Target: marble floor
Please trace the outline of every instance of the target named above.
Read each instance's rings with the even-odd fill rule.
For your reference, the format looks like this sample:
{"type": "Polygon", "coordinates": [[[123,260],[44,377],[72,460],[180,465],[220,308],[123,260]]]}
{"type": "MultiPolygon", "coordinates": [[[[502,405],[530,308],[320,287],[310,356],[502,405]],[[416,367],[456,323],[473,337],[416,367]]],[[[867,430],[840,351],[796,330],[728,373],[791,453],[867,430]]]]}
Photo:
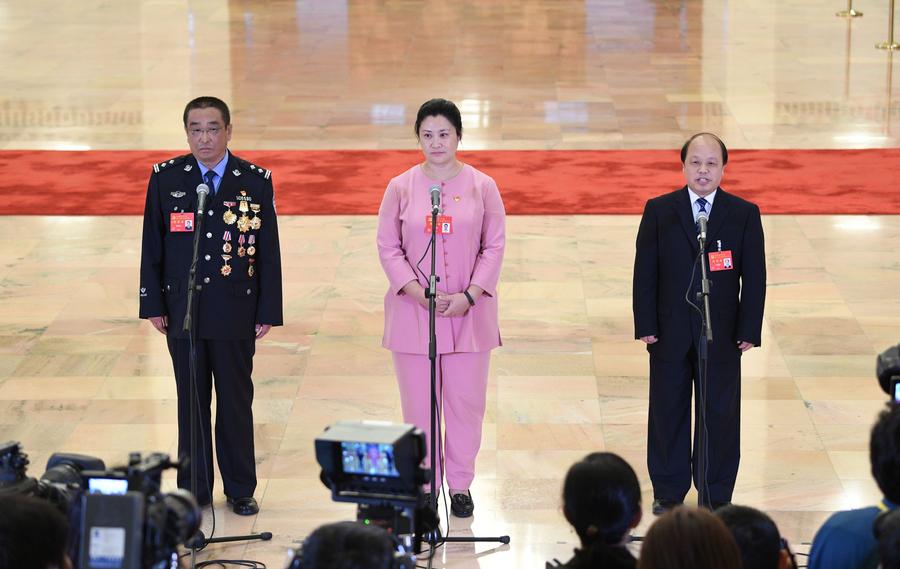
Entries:
{"type": "MultiPolygon", "coordinates": [[[[493,355],[484,438],[473,492],[479,509],[471,521],[449,518],[453,535],[511,535],[509,547],[452,545],[445,553],[444,567],[536,567],[544,559],[567,556],[576,541],[560,513],[561,480],[569,465],[591,451],[605,449],[621,454],[637,469],[645,492],[645,509],[652,500],[645,463],[647,360],[643,346],[631,339],[630,286],[636,216],[521,216],[508,218],[508,245],[500,289],[503,347],[493,355]]],[[[873,376],[875,354],[898,341],[900,277],[896,269],[897,217],[766,216],[769,282],[763,346],[744,356],[743,456],[735,500],[768,510],[792,542],[808,542],[823,519],[833,510],[869,504],[880,496],[868,472],[867,430],[886,399],[873,376]]],[[[164,341],[147,323],[135,319],[140,223],[135,217],[10,217],[0,227],[4,273],[0,290],[0,440],[19,439],[32,459],[32,474],[39,474],[52,451],[70,451],[96,455],[111,464],[123,463],[129,450],[175,452],[175,392],[164,341]]],[[[281,227],[285,268],[285,322],[260,343],[255,361],[255,416],[261,515],[247,520],[226,512],[219,494],[216,531],[232,534],[253,530],[274,532],[273,543],[214,547],[215,556],[246,556],[280,567],[286,549],[322,522],[353,518],[353,506],[333,503],[319,480],[312,439],[337,419],[401,419],[389,353],[379,347],[385,286],[374,245],[374,217],[284,217],[281,227]]]]}
{"type": "MultiPolygon", "coordinates": [[[[137,0],[72,2],[0,0],[0,149],[103,150],[159,149],[161,158],[186,147],[180,120],[184,103],[201,93],[221,96],[233,107],[233,149],[415,149],[411,126],[420,103],[436,95],[454,99],[464,114],[463,149],[674,149],[693,131],[714,130],[733,148],[805,148],[896,148],[898,142],[894,57],[873,47],[887,36],[887,2],[865,3],[865,17],[850,21],[833,16],[846,2],[809,0],[517,0],[442,2],[435,0],[137,0]]],[[[569,465],[591,451],[606,449],[624,455],[640,473],[647,510],[651,499],[645,463],[647,360],[643,347],[631,339],[630,284],[636,216],[521,216],[508,219],[508,243],[500,290],[503,345],[493,356],[484,439],[473,491],[478,511],[472,520],[450,519],[451,535],[511,535],[509,547],[455,545],[441,551],[438,566],[466,569],[542,567],[544,559],[568,557],[577,539],[560,514],[561,478],[569,465]]],[[[763,347],[744,356],[743,457],[735,500],[768,510],[792,543],[806,543],[833,510],[870,504],[879,497],[867,467],[868,428],[886,399],[874,380],[874,356],[900,340],[899,216],[767,216],[765,220],[769,282],[763,347]]],[[[0,440],[21,440],[37,476],[51,453],[64,450],[96,455],[113,464],[124,462],[130,450],[175,452],[175,391],[164,341],[137,314],[140,219],[132,217],[26,217],[4,214],[0,231],[0,440]]],[[[333,503],[319,478],[311,441],[336,419],[400,419],[389,354],[380,347],[384,278],[376,257],[373,216],[282,217],[286,323],[257,346],[255,413],[261,515],[239,519],[216,501],[216,533],[274,532],[273,542],[213,547],[203,556],[258,559],[282,567],[286,550],[323,522],[354,518],[352,506],[333,503]]],[[[16,214],[14,196],[3,196],[7,214],[16,214]]],[[[137,179],[149,173],[151,164],[135,164],[137,179]]]]}

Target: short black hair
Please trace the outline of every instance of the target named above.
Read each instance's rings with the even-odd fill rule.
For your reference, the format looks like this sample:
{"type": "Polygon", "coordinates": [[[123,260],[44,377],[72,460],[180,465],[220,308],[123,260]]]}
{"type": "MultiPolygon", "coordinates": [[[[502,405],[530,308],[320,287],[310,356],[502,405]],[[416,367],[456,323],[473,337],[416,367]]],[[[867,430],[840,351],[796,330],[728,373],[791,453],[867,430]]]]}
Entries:
{"type": "Polygon", "coordinates": [[[900,502],[900,405],[889,403],[887,408],[880,413],[876,422],[872,429],[870,439],[870,461],[872,474],[880,490],[887,499],[896,504],[900,502]]]}
{"type": "Polygon", "coordinates": [[[382,527],[365,525],[355,522],[338,522],[321,526],[311,533],[304,542],[301,549],[299,566],[303,569],[390,569],[393,564],[395,550],[393,538],[382,527]]]}
{"type": "Polygon", "coordinates": [[[187,103],[183,113],[183,122],[186,129],[188,122],[188,115],[190,111],[195,109],[214,108],[219,110],[222,115],[225,124],[223,126],[227,127],[230,123],[230,110],[225,102],[218,98],[210,96],[202,96],[194,99],[187,103]]]}
{"type": "Polygon", "coordinates": [[[707,132],[700,132],[690,137],[682,146],[680,154],[682,164],[685,163],[689,146],[697,138],[703,136],[709,136],[715,139],[718,143],[721,149],[723,162],[723,166],[727,164],[728,160],[728,151],[723,141],[715,134],[707,132]]]}
{"type": "Polygon", "coordinates": [[[875,536],[877,540],[880,563],[879,567],[882,569],[900,569],[900,510],[894,509],[880,514],[876,519],[874,526],[875,536]]]}
{"type": "Polygon", "coordinates": [[[68,539],[68,522],[59,509],[47,501],[31,496],[11,495],[0,498],[0,569],[45,569],[51,566],[64,567],[67,553],[68,539]]]}
{"type": "Polygon", "coordinates": [[[740,551],[744,569],[777,569],[780,556],[781,544],[781,536],[775,523],[768,515],[761,511],[751,507],[735,505],[729,505],[718,509],[715,513],[725,524],[734,537],[740,551]]]}
{"type": "Polygon", "coordinates": [[[607,544],[618,544],[628,532],[635,517],[641,510],[641,492],[640,485],[634,470],[626,461],[614,453],[597,452],[588,455],[569,469],[565,478],[563,490],[564,513],[581,540],[583,546],[588,546],[595,542],[607,544]]]}
{"type": "Polygon", "coordinates": [[[424,119],[431,116],[441,116],[445,118],[452,124],[456,131],[459,139],[462,139],[463,126],[460,112],[457,106],[451,101],[440,98],[435,98],[427,101],[421,105],[418,111],[414,129],[417,140],[419,137],[419,130],[424,119]]]}

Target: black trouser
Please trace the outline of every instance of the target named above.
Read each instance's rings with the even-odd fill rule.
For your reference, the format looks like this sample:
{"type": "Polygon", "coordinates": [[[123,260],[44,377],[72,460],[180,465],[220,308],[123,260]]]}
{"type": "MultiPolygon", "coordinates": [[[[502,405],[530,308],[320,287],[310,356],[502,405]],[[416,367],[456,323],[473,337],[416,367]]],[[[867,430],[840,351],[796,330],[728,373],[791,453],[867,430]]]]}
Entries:
{"type": "MultiPolygon", "coordinates": [[[[654,490],[654,497],[678,502],[683,500],[693,481],[696,488],[700,486],[697,477],[698,439],[696,430],[691,444],[691,407],[692,387],[697,390],[697,352],[692,348],[682,361],[666,361],[650,355],[650,388],[648,428],[648,468],[654,490]]],[[[709,501],[715,503],[731,501],[740,459],[740,355],[733,359],[708,362],[707,395],[707,423],[708,461],[706,475],[709,501]]],[[[698,416],[700,407],[695,402],[695,424],[699,425],[698,416]]]]}
{"type": "MultiPolygon", "coordinates": [[[[251,377],[253,356],[255,351],[255,340],[196,340],[197,422],[197,499],[202,505],[211,501],[214,475],[212,458],[211,407],[213,380],[215,376],[216,402],[215,440],[218,463],[226,495],[235,498],[253,495],[257,482],[256,477],[252,411],[253,387],[251,377]]],[[[190,456],[190,345],[188,340],[168,338],[168,345],[175,371],[178,400],[178,457],[190,456]]],[[[190,469],[182,469],[178,475],[178,487],[190,490],[190,469]]]]}

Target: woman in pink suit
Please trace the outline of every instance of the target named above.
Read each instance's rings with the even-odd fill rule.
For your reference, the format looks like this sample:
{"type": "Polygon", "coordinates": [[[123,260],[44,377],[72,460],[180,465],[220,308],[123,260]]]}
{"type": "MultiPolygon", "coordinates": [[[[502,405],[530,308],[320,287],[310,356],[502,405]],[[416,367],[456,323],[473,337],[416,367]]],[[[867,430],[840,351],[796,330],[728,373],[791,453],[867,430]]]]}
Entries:
{"type": "MultiPolygon", "coordinates": [[[[436,273],[439,278],[436,311],[438,417],[445,422],[445,440],[442,446],[438,437],[438,457],[444,457],[452,511],[458,517],[470,517],[475,507],[469,489],[474,476],[474,467],[481,440],[491,350],[501,345],[498,321],[497,288],[505,245],[505,210],[496,184],[490,177],[455,158],[462,131],[460,111],[451,101],[436,98],[421,105],[414,128],[425,160],[390,181],[380,207],[377,240],[380,259],[390,285],[384,301],[385,315],[383,346],[391,350],[398,379],[404,421],[416,425],[427,434],[430,446],[430,381],[428,301],[425,297],[431,255],[426,255],[431,233],[431,188],[440,186],[442,210],[438,220],[436,273]]],[[[437,488],[443,480],[441,461],[437,461],[437,488]]]]}

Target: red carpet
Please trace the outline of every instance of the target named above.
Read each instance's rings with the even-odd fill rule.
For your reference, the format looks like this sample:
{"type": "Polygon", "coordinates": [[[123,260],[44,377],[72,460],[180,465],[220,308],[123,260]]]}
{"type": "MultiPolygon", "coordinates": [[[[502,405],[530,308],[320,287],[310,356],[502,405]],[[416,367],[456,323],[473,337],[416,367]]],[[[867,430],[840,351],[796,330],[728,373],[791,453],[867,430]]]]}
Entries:
{"type": "MultiPolygon", "coordinates": [[[[460,158],[491,175],[498,183],[509,214],[639,214],[647,198],[680,187],[683,183],[676,150],[615,151],[476,151],[461,153],[460,158]]],[[[724,188],[757,203],[766,214],[900,214],[900,149],[865,150],[734,150],[723,183],[724,188]]],[[[142,213],[147,181],[153,163],[180,154],[176,151],[0,151],[0,193],[7,198],[6,214],[92,215],[142,213]]],[[[388,179],[421,160],[418,151],[254,151],[237,153],[272,170],[280,214],[375,214],[388,179]]]]}

